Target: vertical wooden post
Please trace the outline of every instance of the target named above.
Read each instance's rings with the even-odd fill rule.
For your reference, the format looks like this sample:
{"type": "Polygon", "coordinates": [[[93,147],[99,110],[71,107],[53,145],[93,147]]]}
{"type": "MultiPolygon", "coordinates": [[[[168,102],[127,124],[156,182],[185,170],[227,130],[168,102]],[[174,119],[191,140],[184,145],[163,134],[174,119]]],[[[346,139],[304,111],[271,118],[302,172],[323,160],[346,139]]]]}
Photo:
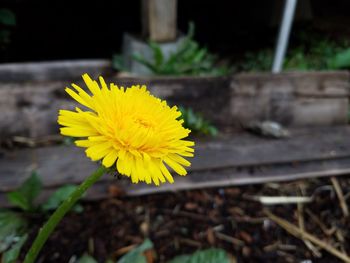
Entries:
{"type": "Polygon", "coordinates": [[[177,26],[177,0],[142,0],[142,26],[143,36],[148,38],[153,41],[160,42],[168,42],[176,40],[177,26]]]}

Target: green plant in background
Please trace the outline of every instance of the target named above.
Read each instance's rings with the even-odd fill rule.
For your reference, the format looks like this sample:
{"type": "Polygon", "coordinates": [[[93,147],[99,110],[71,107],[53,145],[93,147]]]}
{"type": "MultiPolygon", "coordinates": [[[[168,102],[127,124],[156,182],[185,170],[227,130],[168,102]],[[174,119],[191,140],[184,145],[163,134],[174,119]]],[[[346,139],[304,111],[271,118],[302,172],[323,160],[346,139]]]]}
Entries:
{"type": "MultiPolygon", "coordinates": [[[[200,250],[196,252],[191,255],[182,255],[174,258],[166,263],[231,263],[235,262],[231,256],[228,253],[221,249],[211,248],[204,250],[200,250]]],[[[148,252],[155,253],[153,244],[148,238],[142,244],[126,254],[117,261],[109,260],[105,263],[148,263],[146,253],[148,252]]],[[[91,256],[84,254],[81,258],[76,261],[76,263],[97,263],[97,261],[91,256]]]]}
{"type": "Polygon", "coordinates": [[[125,65],[123,57],[121,54],[113,54],[112,59],[112,67],[114,70],[123,71],[128,71],[127,67],[125,65]]]}
{"type": "Polygon", "coordinates": [[[193,111],[191,108],[179,107],[180,112],[182,113],[182,117],[184,121],[184,127],[188,128],[189,129],[193,132],[199,134],[206,135],[215,136],[219,133],[218,132],[217,128],[207,120],[200,114],[193,111]]]}
{"type": "Polygon", "coordinates": [[[304,45],[299,46],[293,49],[289,52],[285,62],[285,69],[306,70],[327,70],[339,68],[338,67],[335,62],[333,66],[331,62],[333,58],[344,51],[348,45],[346,41],[339,43],[325,39],[321,40],[313,41],[309,48],[304,45]]]}
{"type": "Polygon", "coordinates": [[[259,71],[263,71],[270,70],[272,65],[273,59],[273,50],[271,49],[264,49],[257,52],[248,52],[244,54],[244,60],[238,63],[241,65],[237,65],[237,68],[243,71],[249,71],[247,72],[254,71],[252,72],[259,71]]]}
{"type": "MultiPolygon", "coordinates": [[[[4,209],[0,210],[0,255],[1,263],[14,263],[18,258],[21,248],[27,239],[31,223],[31,218],[36,217],[39,215],[46,216],[51,211],[57,208],[63,200],[65,200],[77,187],[73,185],[67,185],[60,188],[49,197],[43,204],[38,205],[34,202],[42,191],[42,183],[37,173],[33,172],[31,176],[16,190],[7,194],[7,199],[10,204],[16,208],[16,210],[4,209]]],[[[74,211],[81,212],[83,208],[79,204],[75,206],[74,211]]]]}
{"type": "MultiPolygon", "coordinates": [[[[206,75],[217,76],[229,74],[229,70],[227,66],[217,66],[217,57],[209,52],[206,48],[202,47],[193,39],[194,35],[194,23],[189,23],[189,30],[185,38],[179,48],[168,57],[163,52],[160,45],[153,41],[149,41],[149,46],[153,53],[153,59],[149,59],[139,54],[133,54],[133,59],[146,67],[155,75],[173,75],[177,76],[182,75],[206,75]]],[[[125,70],[121,56],[117,55],[113,57],[113,64],[116,69],[121,70],[125,70]]]]}
{"type": "Polygon", "coordinates": [[[19,254],[20,250],[27,238],[27,231],[28,223],[21,213],[11,211],[2,209],[0,212],[0,247],[1,263],[10,263],[15,262],[19,254]]]}
{"type": "Polygon", "coordinates": [[[16,18],[13,12],[8,9],[2,8],[0,10],[0,48],[5,48],[10,42],[11,31],[12,27],[16,25],[16,18]]]}
{"type": "MultiPolygon", "coordinates": [[[[289,70],[299,70],[303,71],[308,70],[332,70],[337,69],[350,68],[350,47],[349,42],[344,40],[340,41],[331,41],[327,39],[313,36],[307,38],[304,33],[300,39],[302,44],[290,48],[286,56],[284,63],[284,69],[289,70]]],[[[245,71],[267,71],[271,70],[274,53],[272,49],[264,49],[257,52],[250,52],[246,53],[241,65],[237,65],[237,67],[245,71]]]]}
{"type": "Polygon", "coordinates": [[[350,46],[349,48],[345,48],[334,55],[328,60],[328,65],[329,69],[349,69],[350,67],[350,46]]]}
{"type": "Polygon", "coordinates": [[[68,146],[74,145],[74,143],[76,140],[76,138],[72,137],[64,137],[62,141],[62,144],[68,146]]]}

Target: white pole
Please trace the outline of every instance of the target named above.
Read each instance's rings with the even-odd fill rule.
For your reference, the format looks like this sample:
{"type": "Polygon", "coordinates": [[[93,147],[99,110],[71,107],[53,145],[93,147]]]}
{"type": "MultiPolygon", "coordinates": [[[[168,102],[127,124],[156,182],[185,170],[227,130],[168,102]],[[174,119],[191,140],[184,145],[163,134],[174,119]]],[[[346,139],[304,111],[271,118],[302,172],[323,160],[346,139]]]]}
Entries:
{"type": "Polygon", "coordinates": [[[273,73],[277,73],[281,72],[285,55],[288,43],[290,33],[294,16],[297,0],[285,0],[285,4],[284,9],[282,21],[280,28],[277,44],[276,50],[275,52],[272,70],[273,73]]]}

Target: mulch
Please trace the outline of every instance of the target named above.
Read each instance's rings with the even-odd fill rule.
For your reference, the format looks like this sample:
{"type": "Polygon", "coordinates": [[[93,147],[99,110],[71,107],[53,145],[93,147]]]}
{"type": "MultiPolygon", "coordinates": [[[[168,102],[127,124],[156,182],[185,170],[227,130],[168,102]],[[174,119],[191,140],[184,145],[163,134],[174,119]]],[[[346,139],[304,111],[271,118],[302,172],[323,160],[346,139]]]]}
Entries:
{"type": "MultiPolygon", "coordinates": [[[[75,256],[79,256],[86,252],[92,254],[99,262],[103,262],[108,258],[117,258],[148,237],[154,242],[156,255],[154,262],[165,262],[177,255],[211,247],[223,248],[239,262],[343,262],[314,244],[293,236],[266,215],[265,209],[299,227],[303,225],[305,231],[316,237],[329,246],[340,251],[344,254],[350,253],[350,217],[344,215],[346,208],[339,200],[345,201],[345,206],[350,205],[350,177],[344,176],[333,180],[329,178],[304,180],[285,183],[271,183],[260,185],[207,189],[149,195],[140,197],[128,197],[118,196],[99,201],[84,203],[84,210],[81,214],[70,213],[61,223],[49,240],[39,258],[38,262],[58,263],[67,262],[75,256]],[[303,204],[281,204],[266,206],[255,200],[251,196],[312,196],[312,202],[303,204]],[[342,191],[341,197],[334,187],[334,183],[338,183],[342,191]]],[[[35,220],[31,238],[32,240],[44,219],[35,220]]]]}

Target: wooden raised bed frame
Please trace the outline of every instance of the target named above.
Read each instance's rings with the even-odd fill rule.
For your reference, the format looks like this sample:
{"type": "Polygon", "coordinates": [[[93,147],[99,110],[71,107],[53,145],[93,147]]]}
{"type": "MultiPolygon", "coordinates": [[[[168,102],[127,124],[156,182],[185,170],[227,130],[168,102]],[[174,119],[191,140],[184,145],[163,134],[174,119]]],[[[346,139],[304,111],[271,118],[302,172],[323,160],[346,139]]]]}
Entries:
{"type": "MultiPolygon", "coordinates": [[[[227,77],[204,77],[120,78],[111,73],[108,61],[81,62],[8,65],[0,65],[0,133],[2,142],[17,136],[39,138],[57,133],[57,111],[61,108],[73,108],[74,104],[64,92],[64,87],[69,86],[71,82],[81,83],[80,74],[87,72],[96,77],[101,74],[108,80],[120,85],[147,84],[152,93],[166,99],[171,103],[192,107],[202,113],[220,127],[229,126],[238,127],[243,126],[253,120],[275,120],[287,125],[291,130],[292,134],[291,138],[276,140],[260,138],[244,133],[235,135],[223,134],[214,140],[210,138],[197,142],[196,155],[188,177],[178,177],[174,185],[167,184],[159,188],[148,186],[143,184],[132,185],[126,180],[119,181],[107,176],[88,193],[87,198],[96,198],[105,197],[116,192],[134,195],[163,191],[170,191],[201,187],[224,186],[231,184],[259,183],[273,180],[277,181],[319,176],[324,176],[345,174],[350,172],[350,129],[346,126],[349,82],[349,75],[348,71],[332,72],[288,73],[273,75],[268,73],[248,74],[240,74],[227,77]],[[300,126],[312,126],[312,128],[300,128],[300,126]]],[[[0,159],[0,206],[6,205],[4,194],[16,188],[35,168],[43,177],[46,194],[63,184],[70,183],[78,183],[97,166],[85,157],[83,151],[73,146],[52,146],[49,147],[8,151],[3,150],[0,159]]]]}

